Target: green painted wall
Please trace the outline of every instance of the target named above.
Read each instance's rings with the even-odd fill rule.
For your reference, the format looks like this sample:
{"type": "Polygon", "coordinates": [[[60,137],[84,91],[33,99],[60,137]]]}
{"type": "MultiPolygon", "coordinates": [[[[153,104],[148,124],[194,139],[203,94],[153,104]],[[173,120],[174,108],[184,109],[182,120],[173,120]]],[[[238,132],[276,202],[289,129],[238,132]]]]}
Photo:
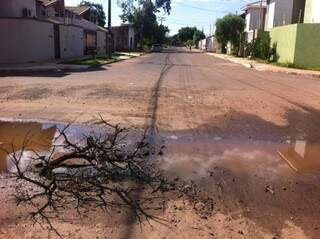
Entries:
{"type": "Polygon", "coordinates": [[[305,11],[304,19],[304,23],[312,23],[313,13],[312,8],[313,0],[306,0],[305,11]]]}
{"type": "Polygon", "coordinates": [[[298,24],[297,29],[296,47],[295,52],[295,57],[294,64],[298,66],[305,67],[309,67],[320,68],[320,24],[313,24],[298,24]]]}
{"type": "Polygon", "coordinates": [[[271,43],[272,44],[276,43],[277,45],[278,62],[283,63],[290,63],[300,67],[315,68],[320,68],[320,46],[319,42],[320,36],[320,24],[315,24],[310,23],[306,24],[295,24],[278,27],[274,28],[270,31],[271,43]]]}
{"type": "Polygon", "coordinates": [[[270,32],[271,42],[272,46],[275,43],[277,46],[278,62],[283,63],[289,63],[293,64],[294,62],[295,50],[296,42],[297,28],[297,24],[291,24],[293,25],[288,25],[272,28],[270,32]]]}

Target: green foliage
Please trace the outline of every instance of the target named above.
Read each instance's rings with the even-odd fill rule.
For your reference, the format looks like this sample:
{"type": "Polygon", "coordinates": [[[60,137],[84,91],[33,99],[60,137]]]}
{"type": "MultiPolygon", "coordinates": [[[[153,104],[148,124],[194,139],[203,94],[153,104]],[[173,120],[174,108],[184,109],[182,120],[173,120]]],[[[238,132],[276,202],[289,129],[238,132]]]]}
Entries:
{"type": "Polygon", "coordinates": [[[183,45],[183,42],[182,44],[179,38],[178,34],[176,34],[174,35],[170,38],[170,41],[171,45],[175,46],[179,46],[183,45]]]}
{"type": "Polygon", "coordinates": [[[169,40],[167,36],[170,31],[168,27],[166,26],[156,24],[154,30],[153,37],[154,41],[153,44],[156,43],[163,44],[168,43],[169,40]]]}
{"type": "Polygon", "coordinates": [[[193,40],[189,40],[185,42],[185,46],[191,50],[192,46],[194,45],[194,41],[193,40]]]}
{"type": "Polygon", "coordinates": [[[269,35],[269,32],[262,32],[258,35],[257,42],[257,46],[258,50],[259,58],[264,59],[269,59],[270,55],[270,51],[271,39],[269,35]]]}
{"type": "Polygon", "coordinates": [[[277,52],[277,43],[273,43],[272,48],[270,50],[270,59],[269,57],[270,62],[277,62],[279,57],[278,53],[277,52]]]}
{"type": "Polygon", "coordinates": [[[166,12],[168,14],[170,14],[171,8],[171,0],[156,0],[155,3],[155,4],[157,8],[161,8],[162,7],[165,13],[166,12]]]}
{"type": "Polygon", "coordinates": [[[199,41],[205,38],[205,36],[204,32],[197,29],[194,33],[193,37],[193,41],[196,47],[198,46],[199,41]]]}
{"type": "Polygon", "coordinates": [[[245,20],[241,17],[237,15],[232,14],[228,14],[222,18],[217,20],[216,25],[216,30],[215,34],[218,42],[221,44],[222,50],[223,51],[225,51],[225,47],[229,41],[230,41],[235,49],[236,53],[239,48],[240,42],[240,36],[243,32],[245,27],[245,20]]]}
{"type": "Polygon", "coordinates": [[[179,41],[185,43],[189,40],[193,40],[193,36],[195,31],[196,31],[196,28],[194,27],[184,27],[180,29],[179,28],[178,35],[177,33],[179,41]]]}
{"type": "Polygon", "coordinates": [[[260,32],[258,35],[258,37],[252,41],[253,42],[247,44],[246,49],[246,55],[248,55],[254,58],[260,58],[258,59],[268,60],[270,59],[271,51],[270,44],[271,46],[271,39],[269,35],[269,32],[260,32]]]}
{"type": "Polygon", "coordinates": [[[192,45],[197,45],[197,44],[201,39],[205,38],[204,32],[199,30],[195,27],[184,27],[180,29],[179,29],[178,33],[175,37],[177,38],[175,40],[181,44],[185,44],[184,45],[188,42],[189,44],[192,40],[192,45]]]}
{"type": "Polygon", "coordinates": [[[91,19],[92,22],[97,22],[99,26],[104,27],[106,23],[106,16],[104,11],[103,8],[102,4],[95,3],[93,2],[82,0],[80,4],[80,6],[89,6],[91,9],[92,14],[91,19]]]}
{"type": "Polygon", "coordinates": [[[178,33],[178,37],[179,41],[185,43],[189,40],[193,40],[193,36],[195,31],[196,31],[196,28],[194,27],[184,27],[180,29],[179,29],[178,33]]]}
{"type": "Polygon", "coordinates": [[[118,4],[122,9],[122,13],[120,16],[123,22],[128,22],[133,26],[140,37],[140,43],[142,39],[143,45],[149,46],[155,43],[159,43],[161,44],[167,41],[166,36],[169,31],[168,27],[164,26],[158,24],[156,14],[159,10],[159,8],[164,8],[165,12],[170,13],[171,7],[171,0],[158,0],[154,1],[148,0],[140,0],[140,6],[137,7],[136,0],[118,0],[118,4]]]}
{"type": "Polygon", "coordinates": [[[116,53],[114,54],[113,54],[111,59],[106,57],[96,57],[85,59],[78,60],[66,61],[62,62],[63,64],[67,64],[84,65],[92,67],[98,67],[107,64],[113,63],[127,59],[133,58],[137,56],[127,53],[116,53]]]}

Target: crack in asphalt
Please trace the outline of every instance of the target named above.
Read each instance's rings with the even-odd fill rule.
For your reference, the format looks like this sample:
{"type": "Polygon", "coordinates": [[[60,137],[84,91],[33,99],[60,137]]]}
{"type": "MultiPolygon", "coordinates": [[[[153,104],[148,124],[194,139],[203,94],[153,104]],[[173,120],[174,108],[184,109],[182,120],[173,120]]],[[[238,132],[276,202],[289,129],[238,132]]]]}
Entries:
{"type": "Polygon", "coordinates": [[[161,70],[160,75],[153,87],[152,90],[151,96],[149,102],[148,112],[148,116],[151,115],[148,119],[147,125],[149,129],[150,134],[149,137],[149,143],[151,150],[156,144],[159,133],[157,125],[158,115],[159,101],[161,88],[166,75],[174,65],[172,63],[170,59],[170,54],[167,54],[165,58],[165,63],[161,70]]]}

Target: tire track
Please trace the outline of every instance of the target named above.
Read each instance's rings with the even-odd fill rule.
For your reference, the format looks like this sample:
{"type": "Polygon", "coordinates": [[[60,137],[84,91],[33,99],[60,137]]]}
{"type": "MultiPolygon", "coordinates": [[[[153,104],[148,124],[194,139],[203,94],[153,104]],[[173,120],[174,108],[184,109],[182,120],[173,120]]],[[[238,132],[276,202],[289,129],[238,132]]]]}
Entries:
{"type": "Polygon", "coordinates": [[[154,85],[152,89],[148,107],[147,114],[148,115],[146,125],[149,130],[149,137],[148,141],[150,146],[151,152],[155,146],[158,141],[158,137],[159,133],[157,122],[158,122],[159,99],[161,95],[161,88],[163,84],[163,82],[166,76],[170,70],[173,66],[173,65],[170,59],[170,54],[168,53],[165,57],[165,63],[161,70],[159,77],[154,85]]]}

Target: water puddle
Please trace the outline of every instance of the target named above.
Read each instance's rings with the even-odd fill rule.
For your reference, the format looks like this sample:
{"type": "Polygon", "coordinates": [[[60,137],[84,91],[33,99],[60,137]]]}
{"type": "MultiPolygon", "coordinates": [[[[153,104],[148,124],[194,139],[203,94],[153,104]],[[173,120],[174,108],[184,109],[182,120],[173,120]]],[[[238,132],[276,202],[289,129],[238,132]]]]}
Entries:
{"type": "Polygon", "coordinates": [[[239,140],[231,138],[225,138],[217,136],[206,136],[208,137],[195,136],[191,139],[186,136],[179,136],[177,139],[167,138],[167,150],[164,155],[165,159],[163,165],[163,169],[173,174],[177,174],[182,178],[196,180],[208,176],[209,171],[217,167],[223,168],[238,176],[245,175],[257,175],[263,178],[295,178],[299,177],[298,173],[304,174],[307,178],[318,177],[320,170],[320,144],[311,144],[304,141],[297,141],[291,140],[288,142],[281,140],[277,141],[249,140],[239,140]]]}
{"type": "Polygon", "coordinates": [[[299,173],[307,173],[320,171],[320,144],[311,144],[303,140],[297,140],[293,146],[285,150],[279,151],[280,156],[289,164],[292,169],[299,173]]]}
{"type": "MultiPolygon", "coordinates": [[[[27,165],[29,160],[36,153],[42,155],[49,154],[52,145],[62,145],[65,143],[61,141],[63,137],[58,138],[60,131],[64,130],[70,142],[75,142],[80,143],[87,138],[83,136],[93,135],[100,136],[111,131],[110,129],[103,126],[94,124],[90,125],[73,124],[67,127],[67,124],[57,123],[22,122],[9,122],[0,121],[0,173],[2,173],[14,170],[14,165],[9,156],[14,153],[18,153],[23,151],[22,160],[22,166],[27,165]]],[[[137,135],[133,134],[128,135],[128,142],[142,136],[137,131],[137,135]]],[[[56,147],[54,156],[63,153],[63,147],[56,147]]]]}
{"type": "Polygon", "coordinates": [[[184,140],[181,138],[167,143],[167,151],[165,154],[165,159],[163,165],[163,169],[178,175],[182,178],[189,179],[197,179],[208,176],[209,171],[217,167],[228,169],[237,175],[241,175],[245,174],[249,175],[258,174],[262,176],[271,175],[275,175],[273,176],[290,174],[291,170],[286,163],[278,154],[278,151],[287,149],[288,145],[276,142],[256,141],[240,141],[232,139],[226,139],[215,137],[189,140],[188,139],[184,140]]]}
{"type": "MultiPolygon", "coordinates": [[[[202,177],[208,174],[208,170],[216,166],[220,166],[228,169],[236,173],[254,174],[255,173],[269,175],[286,175],[293,172],[304,173],[320,172],[320,144],[311,144],[301,140],[290,142],[291,144],[268,141],[257,141],[251,140],[245,141],[241,141],[234,139],[226,139],[222,137],[212,135],[207,137],[195,136],[191,137],[170,134],[165,137],[167,149],[165,153],[165,158],[163,166],[165,170],[177,173],[186,178],[198,177],[202,177]]],[[[49,152],[52,143],[58,134],[58,130],[64,129],[65,124],[28,122],[0,122],[0,163],[0,172],[7,171],[10,166],[8,159],[8,155],[23,149],[30,152],[33,151],[44,153],[49,152]]],[[[103,128],[96,125],[78,125],[76,124],[69,127],[66,133],[71,141],[79,141],[83,135],[96,134],[101,134],[103,128]]]]}
{"type": "Polygon", "coordinates": [[[33,122],[0,122],[0,172],[8,171],[8,154],[21,151],[23,148],[25,152],[26,151],[30,151],[45,152],[49,150],[55,134],[57,129],[55,126],[46,127],[42,124],[33,122]]]}

